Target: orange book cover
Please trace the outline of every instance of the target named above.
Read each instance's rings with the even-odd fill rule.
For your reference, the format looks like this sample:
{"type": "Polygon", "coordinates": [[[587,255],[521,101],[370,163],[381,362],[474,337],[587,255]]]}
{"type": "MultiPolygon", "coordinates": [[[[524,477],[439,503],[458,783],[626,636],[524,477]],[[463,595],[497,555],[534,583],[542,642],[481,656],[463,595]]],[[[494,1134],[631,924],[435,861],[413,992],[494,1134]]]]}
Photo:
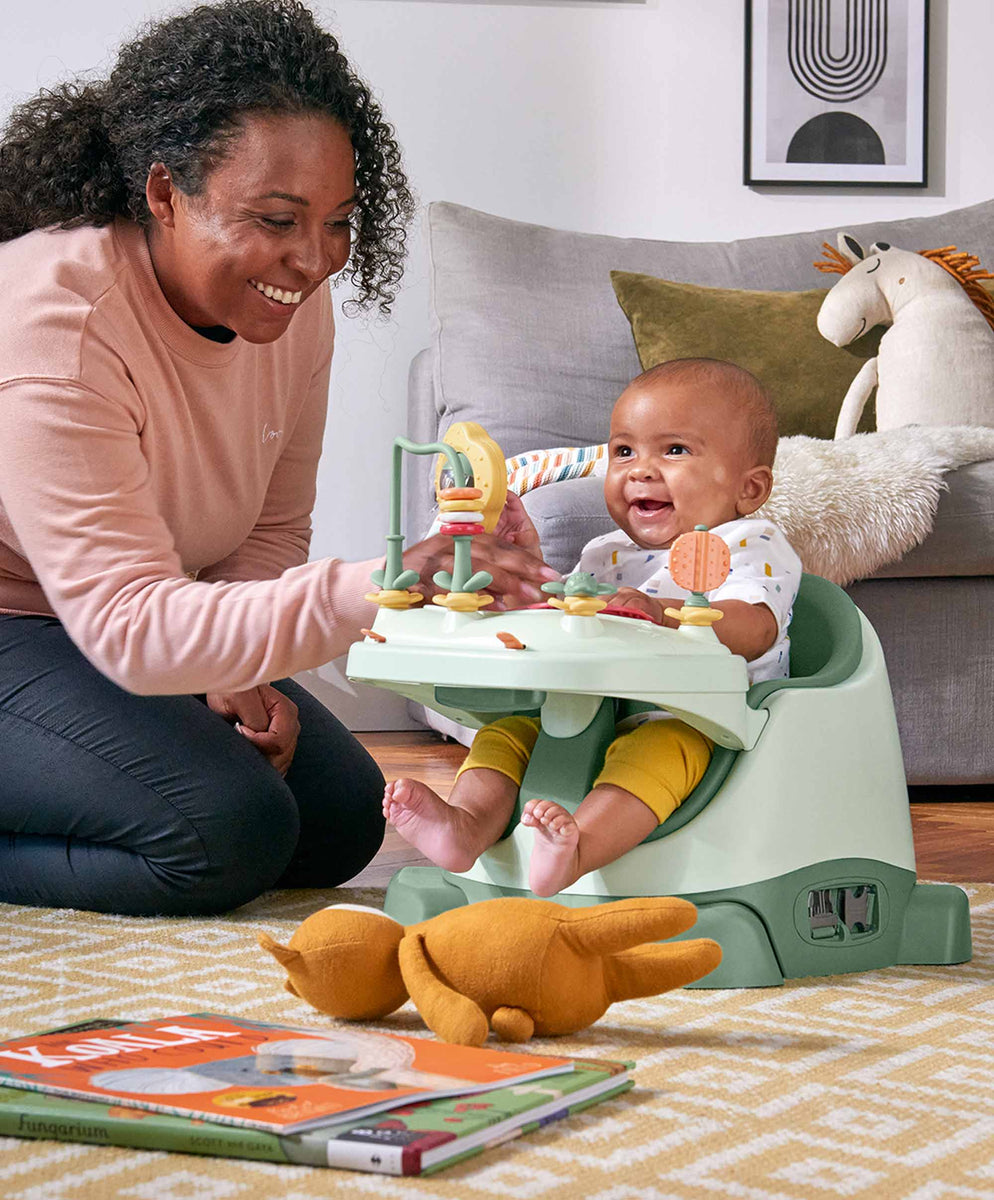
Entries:
{"type": "Polygon", "coordinates": [[[348,1027],[325,1030],[270,1024],[227,1015],[204,1013],[127,1023],[91,1032],[52,1032],[0,1042],[0,1083],[15,1087],[154,1110],[279,1133],[289,1133],[351,1119],[423,1099],[476,1093],[574,1069],[570,1059],[451,1044],[348,1027]]]}

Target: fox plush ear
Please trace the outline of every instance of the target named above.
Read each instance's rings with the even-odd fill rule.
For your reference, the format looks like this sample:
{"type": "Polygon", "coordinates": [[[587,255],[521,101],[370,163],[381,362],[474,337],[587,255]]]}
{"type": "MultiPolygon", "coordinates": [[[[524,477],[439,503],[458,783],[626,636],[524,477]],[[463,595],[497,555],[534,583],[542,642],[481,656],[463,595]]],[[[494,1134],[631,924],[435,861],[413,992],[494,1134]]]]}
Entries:
{"type": "Polygon", "coordinates": [[[265,932],[257,934],[259,945],[273,955],[280,963],[289,968],[290,965],[300,958],[300,952],[277,942],[265,932]]]}
{"type": "Polygon", "coordinates": [[[697,909],[690,902],[676,898],[658,897],[639,897],[582,908],[569,909],[569,921],[563,929],[564,937],[581,957],[604,957],[643,943],[664,940],[690,929],[696,921],[697,909]]]}
{"type": "MultiPolygon", "coordinates": [[[[257,939],[261,947],[269,952],[283,965],[289,970],[292,964],[296,963],[301,957],[300,953],[277,942],[266,933],[262,932],[257,935],[257,939]]],[[[300,996],[288,977],[284,982],[284,990],[294,996],[300,996]]]]}
{"type": "Polygon", "coordinates": [[[336,1017],[359,1020],[381,1017],[401,1006],[408,998],[398,960],[398,950],[405,928],[378,910],[347,905],[327,907],[307,918],[294,934],[287,946],[283,946],[264,933],[258,935],[259,944],[285,966],[288,977],[286,989],[322,1011],[336,1017]]]}

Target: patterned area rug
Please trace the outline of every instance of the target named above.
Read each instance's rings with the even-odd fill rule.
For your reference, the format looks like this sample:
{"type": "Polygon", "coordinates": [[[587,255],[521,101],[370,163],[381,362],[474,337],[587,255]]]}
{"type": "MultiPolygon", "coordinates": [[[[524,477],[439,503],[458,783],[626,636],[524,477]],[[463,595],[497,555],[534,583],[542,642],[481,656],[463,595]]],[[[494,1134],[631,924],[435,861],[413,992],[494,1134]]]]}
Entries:
{"type": "MultiPolygon", "coordinates": [[[[782,988],[715,992],[690,990],[614,1006],[600,1023],[569,1039],[535,1040],[535,1050],[636,1060],[634,1091],[422,1180],[53,1142],[0,1139],[0,1194],[7,1200],[263,1200],[337,1196],[466,1200],[699,1200],[703,1197],[888,1200],[988,1200],[994,1196],[994,885],[966,885],[973,911],[974,960],[956,968],[901,967],[862,975],[793,982],[782,988]]],[[[260,928],[285,941],[303,918],[329,902],[382,903],[382,893],[346,890],[273,893],[225,918],[141,920],[0,905],[0,1034],[8,1038],[96,1016],[147,1018],[204,1010],[318,1026],[332,1023],[283,991],[279,969],[254,943],[260,928]]],[[[379,1028],[403,1032],[424,1032],[409,1005],[379,1028]]]]}

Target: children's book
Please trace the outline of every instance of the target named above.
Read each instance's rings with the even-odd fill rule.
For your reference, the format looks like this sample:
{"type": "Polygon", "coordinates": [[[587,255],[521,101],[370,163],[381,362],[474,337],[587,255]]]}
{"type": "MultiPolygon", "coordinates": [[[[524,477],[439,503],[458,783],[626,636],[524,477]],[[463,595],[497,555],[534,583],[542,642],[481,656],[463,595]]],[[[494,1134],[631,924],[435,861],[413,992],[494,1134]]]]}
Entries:
{"type": "Polygon", "coordinates": [[[428,1098],[469,1095],[573,1072],[572,1060],[484,1047],[464,1047],[427,1039],[347,1028],[322,1030],[270,1024],[222,1014],[202,1013],[97,1028],[54,1031],[0,1043],[0,1085],[200,1119],[284,1135],[359,1118],[428,1098]]]}
{"type": "Polygon", "coordinates": [[[484,1093],[420,1101],[361,1119],[335,1123],[295,1134],[277,1134],[93,1101],[83,1101],[0,1086],[0,1135],[223,1156],[404,1175],[428,1174],[628,1090],[633,1084],[625,1063],[573,1060],[573,1072],[495,1088],[484,1093]]]}

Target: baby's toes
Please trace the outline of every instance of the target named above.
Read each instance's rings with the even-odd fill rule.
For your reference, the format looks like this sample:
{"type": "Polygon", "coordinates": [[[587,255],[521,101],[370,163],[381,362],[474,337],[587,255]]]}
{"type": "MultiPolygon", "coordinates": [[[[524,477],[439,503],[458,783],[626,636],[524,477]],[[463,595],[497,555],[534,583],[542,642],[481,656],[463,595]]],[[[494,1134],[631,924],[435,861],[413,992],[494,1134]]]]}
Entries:
{"type": "Polygon", "coordinates": [[[564,810],[550,819],[547,825],[550,835],[555,838],[565,841],[575,840],[578,834],[578,827],[573,816],[564,810]]]}
{"type": "Polygon", "coordinates": [[[528,801],[523,810],[523,817],[526,813],[535,823],[541,823],[546,820],[551,810],[558,808],[554,803],[547,800],[537,799],[533,799],[528,801]]]}
{"type": "Polygon", "coordinates": [[[532,814],[533,819],[531,823],[545,831],[550,836],[557,837],[566,836],[575,824],[572,815],[560,805],[552,801],[537,801],[532,814]]]}

